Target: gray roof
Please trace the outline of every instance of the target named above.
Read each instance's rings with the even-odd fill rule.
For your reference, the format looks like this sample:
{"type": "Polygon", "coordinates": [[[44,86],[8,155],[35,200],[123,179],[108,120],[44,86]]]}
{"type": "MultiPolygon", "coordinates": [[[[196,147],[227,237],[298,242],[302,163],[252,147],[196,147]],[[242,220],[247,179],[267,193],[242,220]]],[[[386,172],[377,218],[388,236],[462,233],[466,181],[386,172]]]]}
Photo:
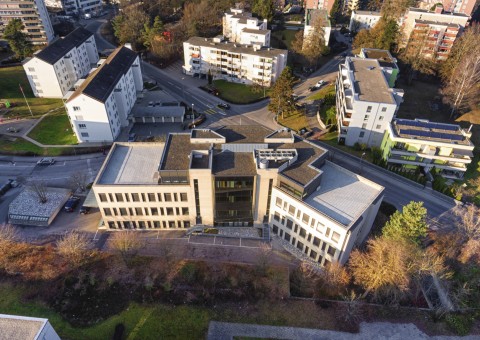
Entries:
{"type": "Polygon", "coordinates": [[[319,190],[314,192],[304,200],[308,205],[332,218],[346,226],[350,226],[351,223],[356,221],[359,217],[377,198],[383,191],[383,187],[357,175],[339,166],[328,161],[320,168],[323,172],[319,190]]]}
{"type": "Polygon", "coordinates": [[[328,18],[328,13],[326,10],[320,9],[307,9],[305,15],[305,25],[308,26],[312,26],[317,19],[321,18],[323,21],[323,27],[329,27],[331,26],[330,22],[328,18]]]}
{"type": "Polygon", "coordinates": [[[461,25],[454,23],[442,22],[430,20],[427,20],[415,19],[415,23],[418,23],[428,25],[444,26],[451,27],[460,28],[461,26],[461,25]]]}
{"type": "Polygon", "coordinates": [[[219,136],[218,133],[215,132],[209,129],[192,129],[191,134],[192,138],[205,139],[217,139],[222,137],[223,136],[219,136]]]}
{"type": "Polygon", "coordinates": [[[54,64],[64,56],[72,49],[79,46],[94,34],[82,27],[79,27],[69,34],[63,38],[57,39],[34,56],[52,65],[54,64]]]}
{"type": "Polygon", "coordinates": [[[36,339],[39,334],[43,329],[48,321],[48,319],[35,318],[19,316],[0,314],[0,340],[31,340],[36,339]]]}
{"type": "Polygon", "coordinates": [[[164,143],[114,143],[114,149],[111,151],[110,156],[107,160],[102,173],[96,184],[145,184],[147,185],[158,184],[158,180],[153,177],[158,168],[164,147],[164,143]]]}
{"type": "Polygon", "coordinates": [[[423,9],[411,7],[407,10],[413,12],[420,12],[425,13],[442,15],[447,16],[454,15],[452,16],[466,17],[468,18],[469,16],[463,13],[452,13],[448,12],[436,13],[427,9],[423,9]]]}
{"type": "Polygon", "coordinates": [[[254,29],[248,28],[244,28],[242,31],[246,33],[251,33],[255,34],[266,35],[270,33],[270,30],[254,29]]]}
{"type": "Polygon", "coordinates": [[[121,46],[114,51],[102,64],[98,69],[91,73],[81,85],[72,95],[67,101],[67,103],[82,93],[101,102],[105,102],[106,101],[121,77],[129,70],[137,57],[136,53],[128,48],[121,46]]]}
{"type": "Polygon", "coordinates": [[[185,107],[181,106],[159,106],[151,107],[146,106],[138,108],[131,113],[135,117],[175,117],[180,118],[184,116],[185,112],[185,107]]]}
{"type": "Polygon", "coordinates": [[[259,125],[237,125],[235,126],[227,126],[220,128],[214,131],[226,137],[226,143],[247,143],[249,144],[264,143],[265,137],[272,133],[272,130],[259,125]]]}
{"type": "Polygon", "coordinates": [[[379,16],[380,18],[381,14],[380,12],[370,11],[357,10],[353,11],[357,14],[362,15],[366,15],[379,16]]]}
{"type": "Polygon", "coordinates": [[[392,57],[392,56],[388,50],[377,49],[369,48],[362,48],[362,52],[363,52],[366,58],[378,60],[380,65],[383,67],[399,68],[396,64],[396,59],[392,57]]]}
{"type": "Polygon", "coordinates": [[[289,52],[287,50],[265,47],[259,48],[255,51],[251,45],[242,45],[242,44],[224,41],[225,42],[213,42],[213,40],[208,38],[196,37],[192,37],[185,42],[195,46],[201,46],[205,47],[214,48],[234,53],[254,55],[271,58],[273,58],[281,54],[286,54],[289,52]]]}
{"type": "Polygon", "coordinates": [[[193,150],[206,150],[210,149],[211,143],[198,143],[190,144],[190,134],[184,133],[179,134],[170,134],[168,137],[165,148],[162,164],[160,164],[160,170],[188,170],[190,165],[190,155],[193,150]]]}
{"type": "Polygon", "coordinates": [[[358,93],[360,101],[364,101],[395,104],[395,100],[386,81],[378,61],[374,59],[367,59],[347,57],[346,62],[349,62],[354,74],[354,82],[355,92],[358,93]]]}
{"type": "Polygon", "coordinates": [[[64,204],[71,192],[69,189],[47,187],[46,190],[47,202],[43,204],[39,204],[38,196],[28,188],[24,189],[9,205],[9,215],[15,215],[37,217],[45,217],[49,218],[56,212],[60,205],[64,204]]]}
{"type": "Polygon", "coordinates": [[[256,167],[253,156],[253,153],[249,152],[234,152],[227,150],[225,150],[220,152],[216,152],[213,157],[213,166],[212,173],[217,176],[254,176],[257,174],[256,167]]]}

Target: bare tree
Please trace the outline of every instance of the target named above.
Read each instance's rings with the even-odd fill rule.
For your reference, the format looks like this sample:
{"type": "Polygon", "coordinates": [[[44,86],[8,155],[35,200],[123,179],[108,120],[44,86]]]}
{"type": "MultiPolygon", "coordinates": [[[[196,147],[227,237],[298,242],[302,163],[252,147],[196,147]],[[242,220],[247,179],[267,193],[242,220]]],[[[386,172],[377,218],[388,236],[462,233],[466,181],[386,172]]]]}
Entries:
{"type": "Polygon", "coordinates": [[[267,272],[268,268],[269,267],[272,254],[272,250],[271,246],[267,243],[261,243],[260,247],[259,248],[259,253],[257,259],[257,267],[260,273],[261,272],[264,276],[267,272]]]}
{"type": "Polygon", "coordinates": [[[455,214],[459,217],[461,221],[458,225],[461,235],[467,239],[465,240],[480,240],[480,208],[477,208],[475,205],[471,204],[466,207],[456,207],[455,214]]]}
{"type": "Polygon", "coordinates": [[[114,232],[110,242],[110,247],[119,253],[127,266],[130,264],[132,259],[136,256],[139,250],[144,246],[144,242],[140,239],[138,231],[128,230],[122,231],[114,232]]]}
{"type": "Polygon", "coordinates": [[[10,246],[18,240],[19,236],[17,231],[13,225],[9,224],[3,224],[1,225],[0,226],[0,254],[2,254],[6,252],[10,246]]]}
{"type": "Polygon", "coordinates": [[[74,265],[80,265],[83,261],[85,257],[87,250],[90,249],[91,243],[85,234],[83,234],[76,232],[71,232],[62,237],[57,243],[57,249],[58,253],[64,257],[74,265]]]}
{"type": "Polygon", "coordinates": [[[73,173],[72,173],[69,178],[70,187],[74,192],[78,190],[81,192],[85,192],[87,186],[88,178],[87,174],[83,172],[78,171],[73,173]]]}
{"type": "Polygon", "coordinates": [[[326,295],[329,296],[337,296],[346,292],[347,288],[351,278],[345,267],[341,266],[336,260],[328,266],[320,273],[320,277],[318,281],[319,294],[322,296],[326,295]]]}
{"type": "Polygon", "coordinates": [[[39,202],[39,203],[43,204],[47,202],[48,198],[47,193],[49,192],[48,191],[44,182],[42,181],[33,180],[28,183],[27,188],[38,198],[39,202]]]}

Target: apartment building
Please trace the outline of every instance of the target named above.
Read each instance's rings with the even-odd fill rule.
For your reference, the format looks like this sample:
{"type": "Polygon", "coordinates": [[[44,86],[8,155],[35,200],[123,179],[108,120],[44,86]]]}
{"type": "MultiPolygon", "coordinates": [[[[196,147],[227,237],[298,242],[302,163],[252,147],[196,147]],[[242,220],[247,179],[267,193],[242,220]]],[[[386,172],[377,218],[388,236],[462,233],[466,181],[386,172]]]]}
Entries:
{"type": "Polygon", "coordinates": [[[403,100],[403,91],[398,89],[390,88],[380,62],[375,59],[367,59],[352,57],[347,57],[344,64],[339,65],[339,74],[336,81],[336,105],[338,128],[339,133],[338,142],[352,147],[356,143],[365,144],[370,147],[375,146],[380,146],[384,133],[392,119],[398,110],[400,104],[403,100]]]}
{"type": "Polygon", "coordinates": [[[96,44],[94,34],[81,27],[76,29],[64,38],[59,38],[43,49],[34,54],[33,58],[28,58],[22,63],[33,92],[36,97],[57,98],[62,98],[73,86],[79,79],[86,76],[94,65],[98,62],[99,58],[96,44]]]}
{"type": "Polygon", "coordinates": [[[11,340],[60,340],[60,338],[48,320],[48,319],[4,314],[0,314],[0,322],[1,338],[11,340]]]}
{"type": "Polygon", "coordinates": [[[331,32],[331,24],[328,18],[328,13],[326,10],[316,9],[305,9],[305,15],[304,34],[303,49],[309,43],[312,36],[318,33],[322,34],[325,46],[328,46],[331,32]],[[316,27],[320,27],[323,29],[317,33],[317,31],[316,27]]]}
{"type": "Polygon", "coordinates": [[[80,79],[75,85],[75,91],[68,92],[65,96],[65,105],[73,129],[80,143],[85,142],[113,142],[119,134],[122,126],[128,126],[128,117],[137,98],[137,92],[143,91],[143,82],[139,56],[129,48],[122,46],[114,50],[107,59],[99,61],[98,68],[92,70],[86,79],[80,79]]]}
{"type": "Polygon", "coordinates": [[[24,26],[23,32],[27,35],[32,44],[37,45],[49,44],[54,38],[54,32],[45,4],[43,0],[0,0],[0,35],[2,37],[4,29],[10,20],[17,19],[21,20],[24,26]]]}
{"type": "Polygon", "coordinates": [[[232,8],[227,12],[226,12],[223,18],[223,36],[232,42],[247,45],[252,44],[256,44],[260,46],[269,47],[270,45],[270,40],[271,32],[267,28],[267,20],[265,19],[262,21],[255,17],[252,17],[252,14],[241,9],[236,8],[232,8]]]}
{"type": "Polygon", "coordinates": [[[268,222],[274,234],[303,252],[305,256],[324,265],[332,261],[346,262],[352,248],[364,241],[369,232],[383,197],[383,187],[327,161],[328,151],[285,130],[273,131],[260,126],[225,126],[216,130],[206,129],[195,129],[188,133],[170,134],[165,143],[115,143],[105,161],[93,185],[93,189],[105,224],[110,229],[183,229],[197,224],[218,226],[262,226],[268,222]]]}
{"type": "Polygon", "coordinates": [[[474,146],[470,139],[471,135],[470,130],[464,130],[459,125],[429,122],[428,120],[420,120],[394,119],[388,126],[381,145],[384,160],[391,166],[409,170],[414,170],[420,168],[428,171],[435,167],[439,174],[446,178],[457,179],[462,179],[467,169],[468,164],[472,163],[474,146]]]}
{"type": "Polygon", "coordinates": [[[206,75],[210,72],[216,79],[222,79],[233,82],[249,84],[258,84],[262,86],[268,87],[272,85],[280,75],[286,65],[287,61],[288,51],[284,50],[265,47],[261,47],[255,44],[251,45],[245,45],[227,41],[221,36],[212,39],[196,37],[192,37],[187,41],[183,43],[184,49],[184,64],[183,69],[185,74],[192,75],[206,75]]]}
{"type": "Polygon", "coordinates": [[[399,69],[396,58],[393,58],[388,50],[375,49],[369,48],[362,48],[360,52],[359,57],[365,59],[374,59],[378,61],[382,69],[382,71],[387,80],[389,86],[393,88],[397,79],[399,73],[399,69]]]}
{"type": "Polygon", "coordinates": [[[305,10],[312,9],[321,9],[326,10],[329,14],[331,10],[335,1],[333,0],[307,0],[304,2],[304,6],[305,10]]]}
{"type": "Polygon", "coordinates": [[[448,56],[455,41],[461,34],[469,19],[468,15],[460,13],[443,13],[441,7],[437,7],[435,11],[432,12],[425,10],[414,8],[409,8],[403,21],[404,39],[401,44],[408,49],[414,49],[416,54],[418,50],[423,57],[440,60],[445,60],[448,56]]]}
{"type": "Polygon", "coordinates": [[[370,11],[352,10],[349,26],[349,30],[352,32],[357,32],[363,29],[370,29],[374,27],[381,17],[381,12],[370,11]]]}
{"type": "Polygon", "coordinates": [[[480,3],[480,0],[443,0],[443,7],[445,11],[453,13],[462,13],[470,17],[474,14],[478,7],[480,3]]]}
{"type": "Polygon", "coordinates": [[[102,0],[62,0],[63,4],[63,8],[67,16],[68,15],[80,15],[88,13],[97,14],[101,12],[102,8],[102,0]]]}

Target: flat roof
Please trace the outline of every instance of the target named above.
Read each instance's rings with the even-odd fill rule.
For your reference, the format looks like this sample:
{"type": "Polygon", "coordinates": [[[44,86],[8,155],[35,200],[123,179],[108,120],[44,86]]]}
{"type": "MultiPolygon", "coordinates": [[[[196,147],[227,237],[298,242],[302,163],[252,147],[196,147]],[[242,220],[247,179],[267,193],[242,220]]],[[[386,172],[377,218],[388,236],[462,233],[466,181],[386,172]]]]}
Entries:
{"type": "Polygon", "coordinates": [[[455,23],[441,22],[431,20],[427,20],[415,19],[415,23],[418,23],[428,25],[444,26],[451,27],[459,28],[461,27],[460,25],[455,23]]]}
{"type": "Polygon", "coordinates": [[[449,12],[435,13],[434,11],[430,11],[427,9],[423,9],[411,7],[408,10],[411,12],[419,12],[437,15],[450,16],[455,16],[469,18],[469,16],[463,13],[453,13],[449,12]]]}
{"type": "Polygon", "coordinates": [[[164,143],[115,143],[114,148],[106,162],[104,169],[96,184],[158,184],[158,179],[154,179],[154,175],[158,169],[164,147],[164,143]]]}
{"type": "Polygon", "coordinates": [[[256,167],[253,156],[253,153],[249,152],[233,152],[229,150],[224,150],[222,151],[218,150],[213,157],[213,166],[212,173],[217,176],[256,176],[257,172],[256,167]]]}
{"type": "Polygon", "coordinates": [[[396,64],[396,59],[392,57],[392,56],[388,50],[377,49],[369,48],[362,48],[362,51],[366,58],[373,59],[375,59],[379,61],[380,66],[385,67],[399,68],[396,64]]]}
{"type": "Polygon", "coordinates": [[[251,33],[263,35],[266,35],[270,33],[270,30],[256,29],[248,28],[244,28],[242,31],[246,33],[251,33]]]}
{"type": "Polygon", "coordinates": [[[178,134],[169,134],[166,144],[163,158],[162,163],[159,170],[188,170],[190,165],[190,155],[192,151],[197,150],[206,150],[210,149],[211,143],[190,143],[190,133],[180,133],[178,134]]]}
{"type": "Polygon", "coordinates": [[[396,104],[395,100],[386,81],[382,70],[378,61],[374,59],[366,59],[351,57],[347,57],[347,60],[350,64],[350,69],[353,70],[355,92],[358,94],[360,100],[380,103],[385,103],[396,104]]]}
{"type": "Polygon", "coordinates": [[[66,200],[70,194],[71,190],[60,188],[46,187],[47,202],[43,204],[39,204],[38,196],[28,188],[24,189],[9,205],[9,215],[15,215],[37,217],[50,218],[55,212],[66,200]]]}
{"type": "Polygon", "coordinates": [[[381,15],[381,13],[380,12],[372,11],[357,10],[353,11],[357,14],[362,15],[367,15],[376,16],[380,17],[381,15]]]}
{"type": "Polygon", "coordinates": [[[345,226],[349,226],[358,219],[363,212],[380,196],[384,188],[383,187],[339,166],[328,161],[320,168],[323,172],[319,190],[314,192],[304,200],[306,204],[341,223],[345,226]]]}
{"type": "Polygon", "coordinates": [[[264,138],[274,131],[259,125],[233,125],[231,126],[225,126],[215,130],[215,132],[225,137],[227,143],[236,143],[259,144],[264,143],[264,138]]]}
{"type": "Polygon", "coordinates": [[[331,26],[330,22],[328,18],[328,13],[326,10],[320,9],[307,9],[305,13],[305,25],[308,26],[312,26],[314,21],[320,18],[323,20],[323,27],[329,27],[331,26]]]}
{"type": "Polygon", "coordinates": [[[173,117],[180,118],[185,115],[185,107],[181,106],[154,106],[156,107],[143,106],[138,108],[132,112],[132,116],[137,117],[173,117]]]}
{"type": "Polygon", "coordinates": [[[263,47],[256,50],[251,45],[247,45],[231,42],[226,41],[220,42],[214,42],[213,39],[208,38],[196,37],[191,37],[185,42],[195,46],[200,46],[212,48],[240,54],[245,54],[254,55],[271,58],[278,56],[280,54],[287,54],[288,50],[269,48],[271,47],[263,47]]]}
{"type": "Polygon", "coordinates": [[[43,329],[47,323],[49,319],[38,318],[19,316],[0,314],[0,340],[25,340],[36,339],[39,334],[43,329]]]}

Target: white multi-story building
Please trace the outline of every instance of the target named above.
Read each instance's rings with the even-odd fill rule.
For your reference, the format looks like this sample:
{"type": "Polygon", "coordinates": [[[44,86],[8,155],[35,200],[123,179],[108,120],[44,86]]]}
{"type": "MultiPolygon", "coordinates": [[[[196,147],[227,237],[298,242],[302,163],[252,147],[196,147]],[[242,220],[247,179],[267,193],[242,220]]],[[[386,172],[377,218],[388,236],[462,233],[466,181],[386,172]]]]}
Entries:
{"type": "Polygon", "coordinates": [[[286,65],[287,61],[288,51],[284,50],[264,47],[255,44],[251,45],[246,45],[225,41],[222,36],[211,39],[207,38],[193,37],[184,43],[184,59],[185,63],[183,69],[186,74],[193,75],[206,75],[210,72],[216,79],[224,79],[228,81],[249,84],[255,83],[264,86],[268,87],[272,85],[280,75],[286,65]]]}
{"type": "Polygon", "coordinates": [[[99,58],[96,44],[94,34],[87,30],[80,27],[65,37],[58,39],[43,49],[24,61],[23,66],[33,92],[36,97],[56,98],[61,98],[71,89],[78,79],[86,76],[94,65],[98,62],[99,58]]]}
{"type": "Polygon", "coordinates": [[[370,146],[380,146],[384,133],[392,119],[398,110],[400,104],[403,100],[403,90],[390,88],[379,60],[347,57],[344,64],[341,64],[336,83],[336,106],[339,136],[338,141],[352,147],[356,142],[370,146]]]}
{"type": "Polygon", "coordinates": [[[414,170],[420,167],[425,171],[435,168],[442,177],[456,179],[462,179],[466,171],[474,156],[473,151],[475,147],[471,140],[471,132],[462,129],[459,125],[429,122],[428,120],[420,120],[394,119],[388,126],[381,145],[383,159],[387,162],[388,165],[404,169],[409,169],[414,170]]]}
{"type": "Polygon", "coordinates": [[[0,314],[0,322],[1,338],[11,340],[24,340],[28,339],[35,340],[60,340],[60,338],[48,320],[48,319],[12,315],[0,314]]]}
{"type": "Polygon", "coordinates": [[[223,35],[232,42],[243,44],[257,44],[260,46],[270,47],[270,38],[271,34],[267,27],[267,20],[265,19],[262,21],[255,17],[252,17],[252,14],[243,10],[244,9],[231,8],[229,12],[225,13],[223,20],[223,35]]]}
{"type": "Polygon", "coordinates": [[[143,83],[139,57],[135,52],[126,47],[119,47],[105,60],[100,60],[98,68],[93,70],[86,79],[81,79],[75,84],[76,90],[67,94],[65,104],[72,127],[80,143],[85,142],[113,142],[119,134],[122,126],[128,126],[128,116],[136,100],[138,92],[143,90],[143,83]]]}
{"type": "Polygon", "coordinates": [[[89,13],[92,14],[99,14],[102,9],[102,0],[62,0],[63,4],[63,8],[67,15],[80,15],[89,13]]]}
{"type": "Polygon", "coordinates": [[[325,46],[328,46],[331,32],[331,24],[328,18],[328,14],[326,10],[320,9],[306,9],[305,14],[304,36],[303,47],[308,44],[313,34],[317,34],[316,28],[320,23],[322,28],[321,34],[323,34],[323,38],[325,46]]]}
{"type": "Polygon", "coordinates": [[[351,16],[349,26],[349,30],[352,32],[357,32],[363,29],[370,29],[375,26],[378,21],[380,20],[381,16],[380,12],[369,11],[353,10],[351,16]]]}
{"type": "Polygon", "coordinates": [[[394,87],[396,81],[399,73],[399,69],[396,58],[393,58],[388,50],[375,49],[369,48],[361,48],[360,54],[358,56],[365,59],[376,59],[379,63],[390,87],[394,87]]]}
{"type": "Polygon", "coordinates": [[[383,187],[327,161],[328,151],[285,130],[272,131],[260,126],[226,126],[216,130],[204,129],[195,129],[188,133],[170,134],[165,143],[115,143],[92,186],[106,227],[110,229],[182,229],[197,225],[224,227],[263,227],[266,222],[274,234],[312,260],[324,265],[334,261],[345,263],[353,247],[361,244],[367,237],[383,197],[383,187]]]}
{"type": "Polygon", "coordinates": [[[3,34],[4,29],[10,20],[16,19],[20,19],[24,26],[23,31],[34,45],[42,45],[47,44],[54,39],[54,33],[50,18],[43,0],[0,0],[0,38],[3,34]]]}

